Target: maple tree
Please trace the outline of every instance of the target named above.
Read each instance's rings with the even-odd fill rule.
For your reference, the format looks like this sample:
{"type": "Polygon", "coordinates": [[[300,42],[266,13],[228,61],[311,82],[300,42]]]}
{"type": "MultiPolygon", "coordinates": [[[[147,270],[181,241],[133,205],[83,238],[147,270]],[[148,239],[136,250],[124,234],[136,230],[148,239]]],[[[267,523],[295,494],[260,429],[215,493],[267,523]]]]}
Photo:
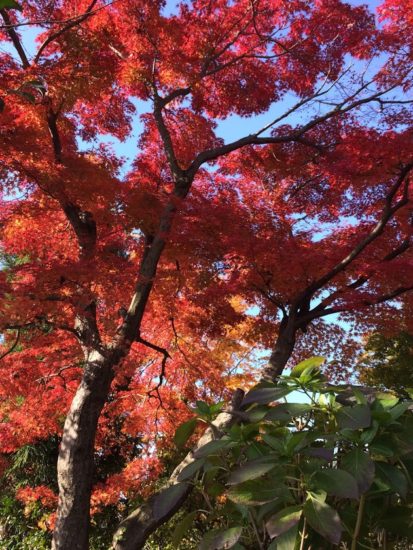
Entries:
{"type": "MultiPolygon", "coordinates": [[[[275,381],[293,354],[334,351],[346,331],[339,325],[325,325],[322,319],[337,313],[361,330],[409,328],[413,283],[411,272],[411,172],[413,168],[410,89],[412,85],[411,1],[385,1],[379,10],[379,25],[367,8],[332,0],[281,2],[273,0],[198,0],[183,3],[169,16],[162,1],[126,0],[108,2],[28,0],[21,3],[1,1],[1,40],[7,47],[1,54],[1,219],[0,326],[4,339],[1,361],[1,447],[4,457],[27,444],[61,435],[58,467],[59,504],[54,529],[54,549],[87,549],[90,512],[120,501],[120,494],[148,496],[163,467],[159,452],[170,447],[177,420],[191,416],[185,403],[229,396],[233,389],[250,384],[256,374],[257,350],[272,349],[271,358],[257,375],[275,381]],[[245,127],[265,112],[267,121],[260,130],[243,132],[233,141],[226,142],[218,136],[219,122],[233,116],[243,117],[245,127]],[[102,139],[107,134],[121,143],[134,135],[137,108],[144,128],[136,141],[131,166],[102,139]],[[98,479],[96,462],[117,453],[123,459],[119,470],[98,479]],[[37,47],[31,55],[25,49],[26,28],[34,29],[37,47]]],[[[176,511],[191,489],[178,481],[176,471],[165,487],[127,517],[113,541],[116,549],[140,548],[150,534],[176,511]]],[[[216,431],[235,420],[226,411],[216,419],[216,431]]],[[[19,493],[21,499],[33,499],[31,491],[19,493]]],[[[45,497],[45,487],[38,486],[39,501],[45,497]]],[[[210,428],[200,441],[216,436],[210,428]]]]}

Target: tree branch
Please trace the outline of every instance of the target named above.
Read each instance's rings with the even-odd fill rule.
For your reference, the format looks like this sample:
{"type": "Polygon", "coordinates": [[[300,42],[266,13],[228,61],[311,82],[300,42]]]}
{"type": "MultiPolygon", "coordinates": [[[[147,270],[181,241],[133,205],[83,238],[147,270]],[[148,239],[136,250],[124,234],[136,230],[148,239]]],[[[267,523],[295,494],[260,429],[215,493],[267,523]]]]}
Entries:
{"type": "Polygon", "coordinates": [[[370,244],[382,234],[388,222],[399,209],[406,205],[408,201],[407,190],[407,184],[405,187],[402,198],[397,201],[395,205],[392,206],[393,199],[402,186],[413,167],[413,163],[409,163],[402,168],[398,177],[385,198],[385,205],[381,217],[374,227],[366,237],[360,241],[346,257],[338,263],[328,272],[310,285],[305,290],[299,298],[299,301],[311,296],[339,273],[345,270],[347,266],[355,260],[364,250],[370,244]]]}
{"type": "Polygon", "coordinates": [[[187,171],[188,174],[195,175],[200,166],[205,163],[211,161],[248,145],[258,145],[297,142],[302,142],[303,137],[308,131],[322,123],[336,116],[342,115],[358,107],[376,100],[396,87],[394,86],[386,90],[380,91],[358,100],[350,101],[365,89],[368,85],[364,85],[356,92],[347,98],[325,114],[315,118],[303,126],[286,135],[263,137],[259,136],[272,127],[284,118],[302,106],[327,92],[318,92],[309,98],[301,101],[294,106],[283,115],[274,120],[257,132],[244,137],[232,142],[212,149],[206,150],[198,154],[187,171]]]}
{"type": "Polygon", "coordinates": [[[0,361],[13,352],[17,346],[19,342],[20,338],[20,328],[17,328],[16,330],[17,332],[15,340],[11,347],[5,352],[4,353],[0,355],[0,361]]]}
{"type": "Polygon", "coordinates": [[[23,66],[26,70],[30,65],[27,57],[18,35],[17,33],[11,24],[11,21],[6,9],[1,9],[0,12],[3,19],[6,25],[6,30],[19,56],[23,66]]]}
{"type": "Polygon", "coordinates": [[[365,305],[374,305],[384,303],[391,300],[396,298],[401,295],[412,290],[413,290],[413,285],[409,285],[411,286],[402,286],[387,294],[383,295],[374,301],[373,302],[369,302],[365,305]]]}
{"type": "Polygon", "coordinates": [[[157,385],[148,392],[149,397],[154,392],[156,392],[159,400],[161,400],[159,393],[159,389],[162,385],[165,377],[166,364],[167,360],[171,358],[169,352],[164,348],[160,346],[156,345],[141,337],[139,333],[136,339],[136,342],[143,344],[143,345],[160,353],[163,355],[161,366],[161,371],[159,377],[159,381],[157,385]]]}
{"type": "MultiPolygon", "coordinates": [[[[351,290],[355,290],[359,288],[369,281],[372,275],[373,274],[365,275],[359,277],[354,281],[343,288],[338,289],[323,300],[314,308],[312,309],[310,313],[314,312],[323,311],[328,305],[332,303],[341,295],[345,294],[346,291],[351,290]]],[[[410,238],[406,238],[399,246],[387,254],[380,262],[389,262],[401,255],[410,248],[410,238]]]]}
{"type": "MultiPolygon", "coordinates": [[[[165,99],[160,98],[155,88],[153,87],[155,95],[154,100],[154,116],[157,127],[164,146],[165,152],[175,183],[181,178],[183,177],[183,172],[178,163],[170,133],[165,123],[162,111],[165,104],[165,99]]],[[[171,97],[174,94],[170,94],[171,97]]]]}
{"type": "Polygon", "coordinates": [[[93,14],[93,9],[96,4],[98,0],[92,0],[92,1],[84,14],[72,20],[67,23],[59,30],[54,32],[46,38],[39,48],[34,59],[34,64],[37,64],[43,52],[48,45],[69,30],[74,27],[80,24],[93,14]]]}

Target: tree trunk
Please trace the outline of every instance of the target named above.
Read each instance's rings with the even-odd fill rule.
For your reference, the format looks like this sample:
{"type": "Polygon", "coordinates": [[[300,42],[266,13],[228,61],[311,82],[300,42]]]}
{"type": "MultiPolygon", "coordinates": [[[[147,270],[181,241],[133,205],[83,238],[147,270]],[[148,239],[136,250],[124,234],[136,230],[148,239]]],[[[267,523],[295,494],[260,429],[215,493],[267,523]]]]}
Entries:
{"type": "Polygon", "coordinates": [[[88,545],[90,510],[90,499],[94,470],[94,444],[98,421],[102,409],[105,403],[113,376],[112,363],[95,350],[90,355],[86,364],[82,380],[78,388],[64,425],[63,435],[60,447],[57,470],[58,474],[59,493],[58,516],[53,537],[52,550],[87,550],[88,545]]]}
{"type": "Polygon", "coordinates": [[[119,526],[113,538],[112,550],[138,550],[142,549],[147,539],[157,528],[163,524],[179,510],[192,490],[192,484],[188,482],[179,482],[178,477],[181,471],[187,466],[196,460],[194,455],[195,451],[214,439],[220,439],[225,431],[233,424],[237,422],[237,416],[231,413],[238,411],[245,393],[241,390],[235,390],[231,405],[227,411],[219,414],[210,427],[204,433],[195,446],[187,455],[183,461],[176,467],[164,488],[150,497],[147,501],[133,511],[119,526]]]}
{"type": "Polygon", "coordinates": [[[295,330],[288,328],[284,331],[281,331],[278,337],[275,345],[273,349],[268,363],[263,372],[262,378],[265,380],[276,381],[282,374],[285,367],[293,352],[296,340],[295,330]]]}

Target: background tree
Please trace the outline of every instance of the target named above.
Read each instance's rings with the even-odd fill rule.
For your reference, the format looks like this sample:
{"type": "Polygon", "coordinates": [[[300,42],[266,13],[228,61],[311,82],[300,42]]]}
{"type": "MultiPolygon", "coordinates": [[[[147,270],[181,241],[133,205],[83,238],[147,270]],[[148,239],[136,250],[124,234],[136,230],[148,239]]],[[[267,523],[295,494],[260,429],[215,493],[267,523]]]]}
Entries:
{"type": "Polygon", "coordinates": [[[358,365],[359,378],[362,383],[370,386],[389,389],[401,394],[406,395],[413,386],[413,339],[412,335],[406,332],[402,332],[397,335],[391,337],[378,333],[374,334],[369,337],[365,346],[365,350],[358,365]]]}
{"type": "MultiPolygon", "coordinates": [[[[190,416],[184,402],[227,397],[233,387],[250,382],[257,350],[272,349],[270,360],[258,375],[276,380],[295,350],[334,347],[343,331],[324,327],[323,317],[342,313],[363,328],[394,324],[411,310],[411,100],[411,42],[408,5],[384,2],[380,28],[366,8],[338,2],[198,1],[183,4],[170,16],[161,1],[125,0],[117,3],[28,1],[20,6],[10,1],[2,2],[2,38],[7,46],[2,56],[1,205],[2,249],[9,261],[1,273],[1,326],[5,337],[1,376],[2,449],[5,454],[56,435],[61,437],[58,465],[59,504],[53,544],[57,550],[88,548],[90,507],[121,505],[120,495],[127,494],[130,512],[135,494],[146,496],[161,470],[160,453],[170,446],[177,420],[190,416]],[[265,124],[225,143],[218,133],[218,122],[233,115],[248,117],[265,114],[265,124]],[[142,131],[126,168],[121,155],[105,143],[105,134],[121,141],[131,137],[137,125],[136,109],[141,111],[142,131]],[[117,471],[100,481],[95,474],[99,461],[120,454],[117,471]],[[25,27],[36,34],[36,48],[27,53],[25,27]],[[120,436],[125,444],[116,451],[120,436]]],[[[116,539],[117,548],[139,548],[153,530],[171,516],[190,490],[174,476],[166,489],[128,517],[116,539]]],[[[234,416],[225,412],[216,419],[216,430],[234,422],[234,416]]],[[[201,443],[215,434],[209,429],[201,443]]]]}

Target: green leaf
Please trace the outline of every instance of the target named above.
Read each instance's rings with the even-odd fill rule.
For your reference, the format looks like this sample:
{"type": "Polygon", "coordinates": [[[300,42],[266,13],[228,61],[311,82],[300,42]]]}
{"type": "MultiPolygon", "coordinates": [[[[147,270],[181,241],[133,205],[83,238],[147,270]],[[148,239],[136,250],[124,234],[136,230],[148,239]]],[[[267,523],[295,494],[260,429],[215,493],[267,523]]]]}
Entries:
{"type": "Polygon", "coordinates": [[[325,490],[330,495],[336,496],[340,498],[346,498],[357,499],[359,496],[358,486],[355,478],[346,471],[339,469],[333,469],[323,469],[316,473],[312,480],[318,489],[319,488],[325,490]]]}
{"type": "Polygon", "coordinates": [[[14,0],[0,0],[0,9],[17,9],[21,11],[22,9],[22,7],[14,0]]]}
{"type": "Polygon", "coordinates": [[[255,423],[250,423],[248,424],[236,424],[232,426],[228,434],[231,440],[239,442],[244,442],[255,439],[259,432],[259,425],[255,423]]]}
{"type": "Polygon", "coordinates": [[[174,436],[174,443],[178,449],[182,449],[185,445],[187,441],[193,433],[196,427],[197,419],[194,418],[180,425],[177,429],[174,436]]]}
{"type": "Polygon", "coordinates": [[[400,399],[393,394],[389,393],[378,393],[372,406],[373,410],[387,410],[392,408],[396,406],[400,399]]]}
{"type": "Polygon", "coordinates": [[[361,392],[359,388],[353,387],[352,386],[352,390],[358,404],[365,405],[369,404],[368,403],[366,396],[361,392]]]}
{"type": "Polygon", "coordinates": [[[407,402],[400,403],[393,407],[389,410],[388,411],[391,416],[392,420],[394,421],[396,420],[406,412],[412,404],[412,402],[410,401],[405,401],[407,402]]]}
{"type": "Polygon", "coordinates": [[[171,539],[172,544],[175,548],[179,548],[180,542],[181,544],[182,539],[193,523],[195,518],[199,511],[194,511],[187,514],[176,526],[173,532],[171,539]]]}
{"type": "MultiPolygon", "coordinates": [[[[276,500],[268,502],[258,507],[257,510],[256,520],[259,525],[272,515],[276,513],[280,510],[280,504],[281,506],[280,500],[276,498],[276,500]]],[[[294,505],[295,502],[290,493],[290,498],[284,499],[286,500],[282,504],[288,505],[294,505]]]]}
{"type": "Polygon", "coordinates": [[[303,432],[290,433],[285,445],[285,450],[286,454],[290,455],[303,449],[312,441],[312,437],[310,436],[308,432],[302,431],[303,432]]]}
{"type": "Polygon", "coordinates": [[[228,498],[235,503],[247,505],[257,505],[272,501],[279,497],[284,495],[288,492],[288,488],[284,485],[276,485],[275,480],[259,479],[252,479],[231,487],[227,494],[228,498]]]}
{"type": "Polygon", "coordinates": [[[207,459],[203,458],[202,459],[196,460],[184,467],[177,477],[178,481],[183,481],[191,478],[201,469],[207,459]]]}
{"type": "Polygon", "coordinates": [[[298,524],[296,524],[287,531],[273,541],[276,545],[273,547],[277,550],[294,550],[296,546],[297,539],[298,533],[298,524]]]}
{"type": "Polygon", "coordinates": [[[211,410],[208,404],[203,401],[199,400],[197,401],[196,402],[196,410],[200,415],[204,416],[208,416],[211,414],[211,410]]]}
{"type": "Polygon", "coordinates": [[[242,403],[242,407],[255,403],[258,404],[266,404],[277,400],[281,398],[290,393],[291,393],[292,389],[290,388],[273,386],[275,387],[266,387],[255,389],[253,389],[247,393],[242,403]]]}
{"type": "Polygon", "coordinates": [[[371,443],[372,439],[373,440],[377,433],[379,427],[379,423],[375,420],[373,420],[371,426],[363,431],[360,436],[360,441],[365,444],[371,443]]]}
{"type": "Polygon", "coordinates": [[[309,447],[307,448],[302,450],[301,453],[302,454],[330,462],[334,459],[334,449],[322,447],[309,447]]]}
{"type": "Polygon", "coordinates": [[[281,535],[287,531],[299,522],[302,514],[302,506],[291,506],[279,512],[273,516],[266,522],[265,527],[271,539],[272,538],[277,537],[281,535]]]}
{"type": "Polygon", "coordinates": [[[262,406],[255,406],[249,410],[245,413],[247,418],[248,418],[248,421],[253,423],[261,421],[266,415],[270,409],[270,407],[265,405],[260,405],[262,406]]]}
{"type": "Polygon", "coordinates": [[[262,436],[262,440],[273,449],[279,453],[283,453],[284,452],[285,442],[285,438],[278,436],[271,435],[267,434],[263,434],[262,436]]]}
{"type": "Polygon", "coordinates": [[[340,519],[337,512],[331,507],[324,502],[311,497],[306,500],[303,509],[304,514],[310,526],[318,533],[333,544],[338,545],[341,539],[342,528],[340,519]]]}
{"type": "Polygon", "coordinates": [[[295,366],[291,371],[291,376],[297,378],[307,369],[312,369],[320,367],[325,361],[325,358],[320,356],[315,356],[302,361],[295,366]]]}
{"type": "Polygon", "coordinates": [[[282,403],[274,407],[270,411],[266,416],[266,420],[272,420],[287,421],[291,418],[295,417],[300,416],[307,413],[312,410],[312,406],[310,404],[302,403],[282,403]]]}
{"type": "Polygon", "coordinates": [[[376,478],[385,483],[389,488],[392,491],[399,494],[402,498],[406,498],[408,489],[408,483],[406,478],[404,474],[396,467],[392,465],[388,464],[384,462],[375,462],[376,472],[376,478]]]}
{"type": "Polygon", "coordinates": [[[360,494],[366,492],[372,484],[374,478],[375,468],[374,463],[366,452],[361,449],[356,448],[343,456],[341,460],[341,467],[352,475],[356,480],[360,494]]]}
{"type": "Polygon", "coordinates": [[[234,527],[225,530],[221,529],[211,531],[206,534],[203,538],[199,546],[199,550],[215,550],[228,549],[234,546],[238,541],[241,535],[242,531],[242,526],[234,527]]]}
{"type": "Polygon", "coordinates": [[[254,461],[247,463],[238,469],[232,472],[227,482],[230,485],[235,485],[250,480],[258,478],[275,468],[275,464],[271,462],[254,461]]]}
{"type": "Polygon", "coordinates": [[[221,439],[217,440],[214,440],[207,443],[198,449],[194,452],[194,456],[197,458],[205,457],[211,455],[217,454],[224,449],[228,449],[237,445],[237,443],[232,441],[228,439],[221,439]]]}
{"type": "Polygon", "coordinates": [[[365,405],[357,405],[353,406],[349,406],[341,407],[338,411],[336,415],[337,419],[340,429],[350,429],[352,430],[362,428],[366,428],[370,426],[371,422],[371,412],[369,407],[365,405]]]}
{"type": "Polygon", "coordinates": [[[216,414],[220,412],[225,404],[225,401],[222,401],[215,404],[212,404],[210,407],[211,414],[216,414]]]}
{"type": "Polygon", "coordinates": [[[153,512],[153,516],[156,521],[164,518],[169,515],[174,506],[178,503],[188,490],[188,483],[179,483],[169,487],[164,491],[162,491],[162,495],[155,498],[152,504],[153,512]]]}
{"type": "Polygon", "coordinates": [[[390,457],[394,456],[397,451],[396,445],[391,441],[389,437],[382,436],[373,440],[369,447],[370,453],[372,453],[386,457],[390,457]]]}

